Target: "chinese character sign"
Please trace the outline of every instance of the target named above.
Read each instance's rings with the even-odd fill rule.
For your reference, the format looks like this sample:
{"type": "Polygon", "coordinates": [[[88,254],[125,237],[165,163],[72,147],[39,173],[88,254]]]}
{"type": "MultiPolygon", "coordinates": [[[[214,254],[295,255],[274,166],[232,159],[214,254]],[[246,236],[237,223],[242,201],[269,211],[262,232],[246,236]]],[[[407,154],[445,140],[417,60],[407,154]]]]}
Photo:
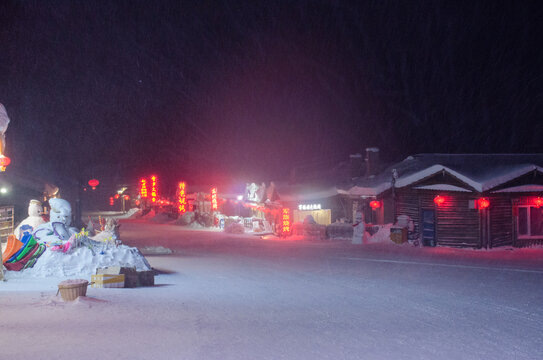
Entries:
{"type": "Polygon", "coordinates": [[[146,179],[141,179],[140,182],[140,194],[141,198],[147,198],[148,196],[147,187],[147,183],[146,179]]]}
{"type": "Polygon", "coordinates": [[[211,203],[212,211],[216,211],[218,210],[217,193],[217,188],[215,187],[211,189],[211,203]]]}
{"type": "Polygon", "coordinates": [[[282,211],[282,233],[285,235],[289,234],[291,230],[291,224],[290,213],[290,209],[288,208],[283,208],[282,211]]]}
{"type": "Polygon", "coordinates": [[[158,188],[157,181],[158,181],[157,177],[153,175],[151,178],[151,200],[154,204],[157,200],[158,196],[158,188]]]}
{"type": "Polygon", "coordinates": [[[184,214],[187,210],[186,191],[186,183],[184,182],[180,182],[178,186],[178,209],[180,214],[184,214]]]}

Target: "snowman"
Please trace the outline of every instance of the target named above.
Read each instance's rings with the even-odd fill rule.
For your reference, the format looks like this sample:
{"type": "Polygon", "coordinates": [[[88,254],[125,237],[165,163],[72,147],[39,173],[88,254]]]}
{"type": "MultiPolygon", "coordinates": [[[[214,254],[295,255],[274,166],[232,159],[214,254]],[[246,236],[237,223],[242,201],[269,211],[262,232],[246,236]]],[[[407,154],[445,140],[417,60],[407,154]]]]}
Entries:
{"type": "Polygon", "coordinates": [[[51,208],[50,215],[50,222],[40,225],[34,230],[33,235],[38,243],[46,243],[50,245],[63,245],[79,231],[75,228],[70,226],[72,213],[70,204],[66,200],[57,198],[49,199],[49,204],[51,208]]]}
{"type": "Polygon", "coordinates": [[[45,223],[42,217],[43,211],[42,203],[37,200],[33,199],[29,201],[28,212],[28,217],[23,220],[16,228],[14,232],[15,236],[19,239],[21,239],[25,232],[32,233],[34,229],[45,223]]]}

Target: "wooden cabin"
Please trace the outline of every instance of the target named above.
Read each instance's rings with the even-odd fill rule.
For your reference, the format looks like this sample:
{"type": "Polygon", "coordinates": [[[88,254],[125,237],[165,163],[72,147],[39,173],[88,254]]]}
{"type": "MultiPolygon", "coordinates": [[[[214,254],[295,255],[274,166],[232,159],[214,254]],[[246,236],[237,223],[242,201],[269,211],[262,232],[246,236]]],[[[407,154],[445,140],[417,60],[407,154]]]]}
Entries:
{"type": "Polygon", "coordinates": [[[382,173],[371,179],[361,180],[347,192],[352,196],[367,201],[374,199],[382,204],[378,209],[383,219],[396,219],[401,215],[407,215],[413,222],[414,227],[413,231],[424,246],[440,246],[482,248],[490,248],[504,246],[524,247],[543,243],[543,154],[421,154],[412,156],[388,168],[382,173]]]}

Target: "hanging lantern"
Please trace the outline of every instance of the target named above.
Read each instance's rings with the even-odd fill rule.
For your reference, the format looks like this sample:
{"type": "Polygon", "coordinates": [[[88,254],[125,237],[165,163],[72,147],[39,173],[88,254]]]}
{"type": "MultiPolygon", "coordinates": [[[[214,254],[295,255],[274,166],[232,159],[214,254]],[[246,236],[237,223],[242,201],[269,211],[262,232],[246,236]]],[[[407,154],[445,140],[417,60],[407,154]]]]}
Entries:
{"type": "Polygon", "coordinates": [[[534,205],[538,208],[542,206],[543,204],[543,198],[539,197],[538,197],[534,199],[534,205]]]}
{"type": "Polygon", "coordinates": [[[119,194],[115,194],[114,198],[117,199],[119,199],[120,195],[119,194]]]}
{"type": "Polygon", "coordinates": [[[88,181],[88,185],[91,186],[91,187],[94,191],[99,184],[99,181],[96,179],[92,179],[88,181]]]}
{"type": "Polygon", "coordinates": [[[482,198],[478,199],[478,208],[481,210],[488,208],[490,204],[489,200],[486,198],[482,198]]]}
{"type": "Polygon", "coordinates": [[[0,171],[5,171],[7,166],[11,163],[11,159],[8,157],[4,155],[0,155],[0,171]]]}
{"type": "Polygon", "coordinates": [[[434,202],[437,206],[441,206],[445,201],[445,197],[441,196],[442,195],[438,195],[434,198],[434,202]]]}
{"type": "Polygon", "coordinates": [[[375,210],[381,207],[381,202],[376,200],[372,201],[369,204],[372,209],[375,210]]]}
{"type": "Polygon", "coordinates": [[[124,200],[129,200],[130,198],[130,196],[128,195],[124,195],[124,200]]]}
{"type": "Polygon", "coordinates": [[[115,198],[111,197],[110,196],[109,201],[110,206],[114,206],[114,199],[115,198]]]}

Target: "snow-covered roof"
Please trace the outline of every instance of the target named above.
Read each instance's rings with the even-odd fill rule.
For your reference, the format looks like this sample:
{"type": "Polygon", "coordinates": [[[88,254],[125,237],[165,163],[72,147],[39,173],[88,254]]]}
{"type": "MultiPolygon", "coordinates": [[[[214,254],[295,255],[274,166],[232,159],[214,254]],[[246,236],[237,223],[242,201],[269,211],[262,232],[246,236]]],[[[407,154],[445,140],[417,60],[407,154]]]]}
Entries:
{"type": "Polygon", "coordinates": [[[411,185],[436,174],[444,172],[456,178],[470,188],[478,192],[484,192],[530,172],[535,171],[543,172],[543,154],[420,154],[411,156],[400,162],[392,165],[379,174],[372,178],[359,178],[349,187],[343,187],[350,195],[359,196],[375,196],[391,188],[393,172],[397,174],[395,186],[399,188],[411,185]]]}
{"type": "Polygon", "coordinates": [[[335,196],[341,193],[336,186],[326,184],[313,183],[309,184],[297,184],[277,183],[276,181],[276,191],[281,201],[307,201],[315,199],[322,199],[335,196]]]}
{"type": "Polygon", "coordinates": [[[415,187],[415,189],[426,190],[450,191],[463,192],[472,192],[471,190],[456,186],[448,184],[435,184],[431,185],[421,186],[415,187]]]}
{"type": "Polygon", "coordinates": [[[491,191],[494,193],[503,193],[524,192],[543,192],[543,185],[529,184],[531,185],[524,185],[506,188],[495,191],[491,191]]]}

